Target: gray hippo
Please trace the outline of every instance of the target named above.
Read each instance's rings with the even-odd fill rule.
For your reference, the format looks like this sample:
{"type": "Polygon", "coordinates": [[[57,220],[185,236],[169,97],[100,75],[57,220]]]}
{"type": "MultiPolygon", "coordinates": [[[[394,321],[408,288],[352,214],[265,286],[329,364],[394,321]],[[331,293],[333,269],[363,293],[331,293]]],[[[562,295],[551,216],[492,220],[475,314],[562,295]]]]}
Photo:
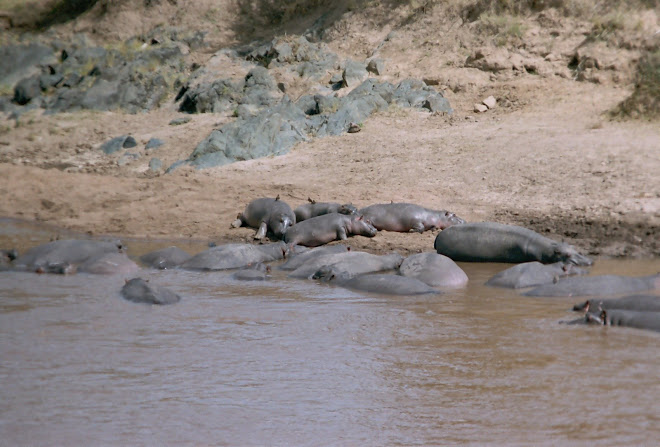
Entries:
{"type": "Polygon", "coordinates": [[[227,244],[214,247],[199,253],[180,265],[180,268],[191,270],[200,270],[209,271],[241,268],[257,262],[267,262],[283,259],[288,250],[286,244],[281,241],[275,243],[259,245],[245,244],[227,244]]]}
{"type": "Polygon", "coordinates": [[[147,281],[140,278],[135,278],[126,281],[121,290],[121,294],[126,300],[138,303],[153,304],[160,305],[177,303],[181,299],[180,296],[168,289],[151,284],[147,281]]]}
{"type": "Polygon", "coordinates": [[[296,218],[296,222],[298,223],[311,218],[331,213],[337,213],[349,215],[357,213],[357,208],[351,204],[342,204],[331,202],[317,202],[308,197],[309,203],[297,207],[294,211],[296,218]]]}
{"type": "Polygon", "coordinates": [[[465,272],[452,260],[445,256],[434,253],[421,253],[407,257],[402,263],[399,269],[401,275],[417,279],[433,287],[464,287],[468,282],[468,278],[465,272]]]}
{"type": "Polygon", "coordinates": [[[288,276],[292,278],[305,279],[310,278],[317,270],[323,266],[332,266],[335,272],[340,273],[346,273],[350,275],[354,275],[378,272],[389,270],[393,270],[399,267],[403,261],[403,257],[397,253],[393,253],[386,255],[374,255],[369,253],[352,251],[348,252],[332,254],[316,258],[306,263],[289,274],[288,276]]]}
{"type": "Polygon", "coordinates": [[[123,247],[120,242],[108,242],[89,240],[58,240],[32,248],[25,253],[14,260],[13,265],[15,269],[41,272],[54,273],[70,273],[74,271],[76,267],[90,259],[104,254],[121,252],[123,247]]]}
{"type": "Polygon", "coordinates": [[[325,282],[330,282],[341,287],[365,292],[392,295],[440,294],[440,292],[432,288],[423,282],[414,278],[390,274],[372,274],[353,276],[345,272],[337,272],[332,266],[324,266],[312,275],[312,279],[319,279],[325,282]]]}
{"type": "Polygon", "coordinates": [[[259,262],[250,264],[238,271],[233,274],[232,277],[237,280],[248,281],[264,281],[270,279],[271,266],[259,262]]]}
{"type": "Polygon", "coordinates": [[[592,324],[597,324],[615,326],[622,326],[656,331],[660,332],[660,312],[652,312],[615,309],[605,309],[598,313],[588,312],[585,316],[585,322],[592,324]]]}
{"type": "Polygon", "coordinates": [[[172,246],[154,251],[143,255],[139,258],[141,262],[150,267],[160,269],[168,269],[173,268],[183,263],[191,258],[191,255],[176,246],[172,246]]]}
{"type": "Polygon", "coordinates": [[[282,239],[290,226],[296,223],[295,215],[289,205],[281,201],[278,195],[275,199],[271,198],[261,198],[253,201],[248,204],[244,212],[238,215],[237,220],[232,223],[232,227],[236,228],[242,226],[246,226],[258,229],[254,237],[257,240],[263,239],[269,230],[276,238],[282,239]]]}
{"type": "Polygon", "coordinates": [[[278,267],[280,270],[291,271],[300,267],[321,257],[338,253],[345,253],[350,250],[350,247],[340,244],[320,247],[310,249],[302,253],[289,256],[284,264],[278,267]]]}
{"type": "Polygon", "coordinates": [[[564,262],[579,265],[592,265],[591,259],[581,254],[573,247],[567,244],[554,241],[526,228],[512,225],[507,225],[491,222],[480,222],[453,226],[439,233],[435,240],[434,246],[437,252],[447,256],[455,261],[472,262],[496,262],[519,263],[537,261],[544,263],[564,262]]]}
{"type": "Polygon", "coordinates": [[[575,275],[584,275],[588,273],[588,270],[580,268],[572,264],[567,264],[563,262],[559,262],[551,264],[543,264],[537,261],[533,261],[519,264],[498,273],[488,280],[485,284],[491,286],[516,289],[543,285],[556,282],[561,277],[575,275]]]}
{"type": "Polygon", "coordinates": [[[99,255],[91,257],[77,267],[77,271],[80,273],[103,274],[131,274],[136,272],[141,268],[124,253],[104,253],[99,255]]]}
{"type": "Polygon", "coordinates": [[[590,299],[574,306],[573,311],[595,312],[599,312],[603,310],[612,310],[616,309],[621,310],[660,312],[660,296],[650,295],[633,295],[625,297],[610,299],[596,298],[590,299]]]}
{"type": "Polygon", "coordinates": [[[346,215],[338,213],[331,213],[308,219],[293,226],[286,233],[284,239],[289,245],[301,245],[309,247],[314,247],[326,244],[335,240],[345,240],[351,235],[359,235],[369,237],[374,237],[378,230],[366,219],[362,216],[354,215],[346,215]]]}
{"type": "Polygon", "coordinates": [[[543,297],[597,296],[602,296],[638,293],[660,288],[660,274],[641,277],[630,277],[615,275],[604,275],[584,277],[572,277],[563,279],[556,283],[539,286],[523,294],[524,296],[543,297]]]}
{"type": "Polygon", "coordinates": [[[358,213],[363,215],[367,219],[379,230],[399,232],[408,232],[412,231],[421,233],[426,230],[443,229],[458,224],[465,224],[464,220],[458,217],[453,213],[443,210],[431,210],[415,204],[405,203],[390,203],[388,204],[377,204],[368,206],[359,210],[358,213]]]}

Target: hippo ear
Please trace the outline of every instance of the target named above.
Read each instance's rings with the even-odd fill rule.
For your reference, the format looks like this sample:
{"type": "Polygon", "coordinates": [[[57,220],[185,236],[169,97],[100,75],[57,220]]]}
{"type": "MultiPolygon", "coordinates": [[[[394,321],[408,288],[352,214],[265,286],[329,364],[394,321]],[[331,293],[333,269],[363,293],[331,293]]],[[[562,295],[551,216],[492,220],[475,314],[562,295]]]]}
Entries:
{"type": "Polygon", "coordinates": [[[275,199],[275,201],[279,201],[280,200],[280,196],[279,193],[275,199]]]}
{"type": "Polygon", "coordinates": [[[364,217],[365,216],[361,215],[355,220],[360,221],[362,221],[364,217]]]}

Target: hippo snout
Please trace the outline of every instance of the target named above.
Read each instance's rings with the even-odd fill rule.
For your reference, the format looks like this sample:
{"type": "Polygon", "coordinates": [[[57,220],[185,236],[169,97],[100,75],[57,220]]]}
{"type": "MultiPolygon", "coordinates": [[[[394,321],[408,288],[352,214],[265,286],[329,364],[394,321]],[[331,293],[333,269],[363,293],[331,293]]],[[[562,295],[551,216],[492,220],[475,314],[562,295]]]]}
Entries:
{"type": "Polygon", "coordinates": [[[452,212],[446,212],[446,219],[449,224],[448,226],[461,224],[465,224],[466,222],[465,220],[459,217],[452,212]]]}

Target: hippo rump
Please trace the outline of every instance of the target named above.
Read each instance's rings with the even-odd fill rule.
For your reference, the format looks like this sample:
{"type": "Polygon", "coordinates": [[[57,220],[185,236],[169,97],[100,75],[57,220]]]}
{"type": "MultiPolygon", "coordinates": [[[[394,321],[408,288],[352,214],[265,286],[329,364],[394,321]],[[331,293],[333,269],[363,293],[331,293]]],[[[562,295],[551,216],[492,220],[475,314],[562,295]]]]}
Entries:
{"type": "Polygon", "coordinates": [[[263,239],[266,235],[269,232],[279,239],[283,238],[289,227],[296,223],[295,215],[288,204],[278,198],[263,198],[257,199],[249,203],[244,212],[238,215],[237,220],[232,223],[232,227],[246,226],[258,229],[254,237],[257,240],[263,239]]]}
{"type": "Polygon", "coordinates": [[[309,203],[299,206],[294,211],[297,223],[301,222],[310,218],[332,213],[337,213],[349,215],[357,213],[357,208],[351,204],[342,204],[331,202],[317,202],[309,198],[308,199],[309,203]]]}
{"type": "Polygon", "coordinates": [[[444,229],[453,225],[466,223],[465,221],[451,212],[443,210],[431,210],[415,204],[405,203],[391,203],[387,204],[374,204],[361,209],[358,212],[371,222],[379,230],[398,232],[408,232],[412,231],[421,233],[427,230],[444,229]]]}
{"type": "Polygon", "coordinates": [[[359,235],[369,237],[373,237],[377,234],[377,230],[369,221],[358,215],[346,215],[338,213],[331,213],[308,219],[302,222],[297,223],[288,230],[284,238],[287,243],[291,245],[301,245],[309,247],[314,247],[326,244],[335,240],[345,240],[351,235],[359,235]]]}
{"type": "Polygon", "coordinates": [[[147,266],[158,269],[170,269],[176,267],[190,259],[191,255],[176,246],[171,246],[165,248],[150,252],[140,257],[140,261],[147,266]]]}
{"type": "Polygon", "coordinates": [[[554,241],[528,229],[522,227],[491,222],[480,222],[453,226],[439,233],[435,240],[434,247],[438,253],[449,257],[455,261],[470,262],[495,262],[518,263],[537,261],[545,264],[559,262],[588,266],[592,264],[592,260],[581,254],[573,247],[567,244],[554,241]]]}
{"type": "Polygon", "coordinates": [[[121,252],[123,247],[119,241],[110,242],[90,240],[58,240],[32,248],[12,262],[14,269],[48,273],[73,273],[80,265],[106,254],[117,254],[121,252]]]}
{"type": "Polygon", "coordinates": [[[188,270],[196,270],[211,271],[242,268],[254,263],[274,261],[283,259],[287,251],[287,247],[285,243],[281,241],[275,243],[259,245],[245,244],[227,244],[214,247],[199,253],[180,265],[180,268],[188,270]]]}
{"type": "Polygon", "coordinates": [[[399,269],[401,275],[417,279],[433,287],[443,287],[456,288],[465,286],[468,282],[468,277],[464,271],[452,260],[445,256],[434,253],[421,253],[407,257],[402,263],[399,269]]]}
{"type": "Polygon", "coordinates": [[[319,269],[324,266],[330,266],[334,269],[335,273],[345,273],[349,275],[356,275],[379,272],[397,269],[401,264],[403,260],[402,256],[396,253],[384,255],[376,255],[364,252],[349,251],[351,252],[336,253],[318,257],[308,261],[303,265],[291,272],[288,276],[292,278],[305,279],[309,278],[319,269]]]}
{"type": "Polygon", "coordinates": [[[121,290],[121,294],[126,300],[137,303],[152,304],[158,305],[173,304],[181,300],[180,296],[166,288],[151,284],[148,281],[141,278],[134,278],[125,282],[121,290]]]}
{"type": "Polygon", "coordinates": [[[605,309],[598,313],[588,312],[585,316],[584,321],[590,324],[596,324],[614,326],[622,326],[655,331],[660,333],[660,312],[653,312],[616,309],[605,309]]]}
{"type": "Polygon", "coordinates": [[[325,266],[315,272],[312,278],[337,285],[341,287],[353,290],[372,293],[391,295],[406,295],[437,294],[441,293],[418,279],[392,274],[370,274],[354,276],[346,272],[338,272],[333,266],[325,266]]]}
{"type": "Polygon", "coordinates": [[[136,272],[141,268],[124,253],[104,253],[90,258],[77,267],[77,271],[80,273],[103,274],[111,275],[112,274],[131,274],[136,272]]]}
{"type": "Polygon", "coordinates": [[[633,295],[625,297],[610,299],[596,298],[592,298],[574,306],[573,311],[596,312],[600,312],[603,310],[628,310],[642,312],[660,312],[660,296],[652,295],[633,295]]]}
{"type": "Polygon", "coordinates": [[[550,264],[543,264],[537,261],[533,261],[519,264],[498,273],[488,280],[485,284],[489,286],[518,289],[554,283],[561,277],[573,275],[584,275],[589,272],[585,269],[579,268],[572,264],[568,264],[561,262],[550,264]]]}
{"type": "Polygon", "coordinates": [[[584,277],[572,277],[563,279],[556,283],[539,286],[523,294],[523,295],[536,297],[560,297],[583,296],[601,296],[639,293],[660,288],[660,274],[641,277],[631,277],[615,275],[604,275],[584,277]]]}

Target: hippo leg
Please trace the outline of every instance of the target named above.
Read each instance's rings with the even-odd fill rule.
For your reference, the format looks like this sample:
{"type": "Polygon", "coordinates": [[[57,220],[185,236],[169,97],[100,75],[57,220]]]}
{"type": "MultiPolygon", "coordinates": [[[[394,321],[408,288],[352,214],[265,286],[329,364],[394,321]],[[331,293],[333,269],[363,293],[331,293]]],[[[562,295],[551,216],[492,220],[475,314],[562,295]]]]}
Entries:
{"type": "Polygon", "coordinates": [[[348,238],[347,232],[346,229],[342,227],[337,232],[337,236],[339,240],[347,240],[348,238]]]}
{"type": "Polygon", "coordinates": [[[237,228],[241,227],[244,223],[244,221],[242,213],[239,213],[237,216],[236,220],[232,222],[231,227],[232,228],[237,228]]]}
{"type": "Polygon", "coordinates": [[[408,231],[410,232],[424,233],[425,228],[424,224],[420,221],[419,220],[415,220],[411,226],[411,229],[408,231]]]}
{"type": "Polygon", "coordinates": [[[262,222],[259,228],[254,237],[255,240],[260,240],[264,238],[266,236],[267,232],[267,224],[266,222],[262,222]]]}

